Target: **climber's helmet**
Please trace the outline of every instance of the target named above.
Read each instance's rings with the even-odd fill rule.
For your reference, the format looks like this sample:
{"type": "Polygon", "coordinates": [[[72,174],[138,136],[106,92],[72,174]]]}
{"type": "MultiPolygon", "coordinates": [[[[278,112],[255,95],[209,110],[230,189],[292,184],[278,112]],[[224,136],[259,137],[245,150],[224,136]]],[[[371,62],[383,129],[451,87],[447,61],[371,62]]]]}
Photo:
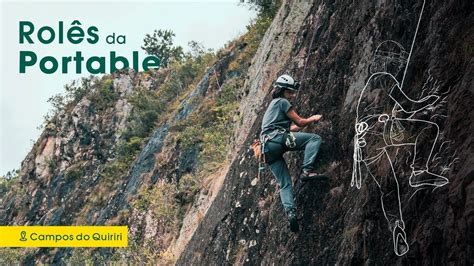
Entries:
{"type": "Polygon", "coordinates": [[[403,47],[398,43],[394,41],[389,40],[381,43],[376,49],[373,62],[370,67],[370,73],[384,72],[389,73],[395,77],[404,70],[408,60],[408,54],[403,47]]]}
{"type": "Polygon", "coordinates": [[[286,74],[279,76],[275,82],[274,81],[274,86],[294,91],[297,91],[299,88],[299,82],[295,81],[292,77],[286,74]]]}

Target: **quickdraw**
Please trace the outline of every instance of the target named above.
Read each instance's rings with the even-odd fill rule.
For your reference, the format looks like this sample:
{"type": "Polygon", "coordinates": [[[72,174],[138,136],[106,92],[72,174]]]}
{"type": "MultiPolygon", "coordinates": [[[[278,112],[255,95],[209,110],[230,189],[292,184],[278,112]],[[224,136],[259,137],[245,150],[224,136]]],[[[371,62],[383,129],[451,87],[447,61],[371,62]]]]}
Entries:
{"type": "Polygon", "coordinates": [[[261,144],[260,146],[261,148],[260,158],[258,160],[258,179],[260,179],[261,173],[262,172],[265,170],[266,162],[265,149],[265,145],[269,138],[269,136],[267,135],[261,135],[259,140],[261,144]]]}

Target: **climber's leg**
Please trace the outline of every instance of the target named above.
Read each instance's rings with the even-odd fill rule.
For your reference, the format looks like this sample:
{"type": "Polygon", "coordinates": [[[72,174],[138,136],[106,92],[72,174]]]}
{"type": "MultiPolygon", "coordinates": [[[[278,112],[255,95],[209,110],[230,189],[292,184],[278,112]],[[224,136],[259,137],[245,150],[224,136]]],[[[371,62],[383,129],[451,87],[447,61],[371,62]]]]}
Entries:
{"type": "Polygon", "coordinates": [[[271,170],[273,174],[277,180],[280,186],[280,197],[284,207],[285,211],[287,212],[291,209],[295,208],[292,189],[292,182],[290,174],[286,163],[283,157],[280,158],[269,165],[271,170]]]}
{"type": "Polygon", "coordinates": [[[410,166],[412,169],[412,173],[409,180],[411,187],[428,186],[443,186],[449,182],[448,178],[432,173],[429,169],[429,163],[432,157],[439,133],[439,128],[437,124],[429,121],[413,119],[395,119],[391,129],[392,141],[394,146],[413,145],[414,149],[412,162],[410,166]],[[420,151],[428,147],[429,151],[429,154],[421,154],[420,151]],[[415,130],[414,134],[407,130],[404,129],[409,128],[415,130]],[[404,130],[400,130],[401,127],[404,130]]]}
{"type": "Polygon", "coordinates": [[[367,166],[367,170],[376,183],[380,191],[380,197],[383,213],[389,225],[389,229],[392,233],[395,253],[400,256],[404,254],[408,251],[409,247],[406,240],[405,227],[403,220],[401,209],[399,186],[398,180],[391,160],[386,150],[385,150],[381,157],[367,166]]]}
{"type": "Polygon", "coordinates": [[[283,157],[283,155],[286,149],[282,143],[283,139],[283,135],[278,135],[270,141],[267,141],[265,145],[265,155],[266,161],[269,165],[270,169],[277,180],[280,186],[280,196],[284,209],[287,214],[291,231],[295,232],[299,230],[296,215],[296,207],[294,201],[291,176],[288,169],[287,165],[283,157]]]}
{"type": "Polygon", "coordinates": [[[321,142],[322,140],[320,136],[312,133],[297,132],[293,133],[296,139],[296,146],[293,150],[304,150],[304,158],[302,166],[303,170],[313,170],[315,161],[320,148],[321,142]]]}

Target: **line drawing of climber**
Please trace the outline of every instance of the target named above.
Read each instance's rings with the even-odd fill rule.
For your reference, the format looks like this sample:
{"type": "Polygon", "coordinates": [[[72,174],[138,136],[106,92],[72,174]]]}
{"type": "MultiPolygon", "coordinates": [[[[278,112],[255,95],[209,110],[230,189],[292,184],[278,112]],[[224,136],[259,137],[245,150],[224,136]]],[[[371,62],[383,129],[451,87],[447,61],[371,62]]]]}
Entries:
{"type": "Polygon", "coordinates": [[[449,181],[446,177],[433,173],[429,169],[429,163],[439,136],[439,128],[437,124],[430,121],[413,118],[416,114],[434,105],[440,97],[434,94],[425,96],[417,100],[411,98],[405,93],[403,85],[424,8],[425,2],[424,0],[410,51],[406,52],[402,45],[392,40],[382,42],[376,49],[370,69],[371,74],[360,95],[357,105],[357,111],[355,125],[353,164],[351,186],[361,187],[363,170],[374,180],[379,188],[382,209],[392,235],[394,251],[396,255],[403,256],[409,250],[401,208],[399,178],[396,173],[393,162],[397,160],[398,148],[407,147],[412,149],[411,174],[409,178],[409,185],[414,188],[429,187],[440,187],[446,185],[449,181]],[[428,156],[418,156],[421,146],[426,147],[431,144],[431,149],[428,156]],[[431,138],[425,136],[435,136],[431,138]],[[364,165],[364,169],[360,167],[364,165]]]}

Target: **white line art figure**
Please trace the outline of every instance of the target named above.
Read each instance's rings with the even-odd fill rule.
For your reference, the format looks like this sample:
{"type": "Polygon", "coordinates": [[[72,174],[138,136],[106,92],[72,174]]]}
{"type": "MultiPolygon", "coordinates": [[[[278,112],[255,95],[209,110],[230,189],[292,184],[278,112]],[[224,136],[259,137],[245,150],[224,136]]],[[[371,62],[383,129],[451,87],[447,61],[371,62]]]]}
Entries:
{"type": "Polygon", "coordinates": [[[449,181],[446,177],[431,172],[429,166],[435,145],[439,136],[439,126],[433,122],[414,118],[419,112],[429,110],[441,98],[437,94],[439,86],[435,81],[432,87],[428,88],[433,79],[428,70],[428,78],[421,89],[420,99],[416,100],[409,97],[405,92],[403,86],[408,66],[423,12],[425,2],[424,0],[412,43],[410,53],[406,52],[402,45],[392,40],[382,42],[376,49],[373,62],[370,67],[371,75],[361,93],[357,106],[357,114],[355,126],[352,181],[351,185],[360,189],[362,181],[362,174],[361,163],[365,166],[366,171],[376,183],[381,193],[381,198],[382,209],[392,234],[394,251],[396,255],[401,256],[407,253],[409,248],[405,231],[405,225],[402,214],[399,187],[399,183],[393,162],[402,162],[406,160],[397,160],[398,148],[408,147],[412,158],[410,165],[411,173],[408,184],[415,189],[428,188],[436,188],[446,185],[449,181]],[[431,148],[428,156],[419,154],[421,146],[431,148]]]}

